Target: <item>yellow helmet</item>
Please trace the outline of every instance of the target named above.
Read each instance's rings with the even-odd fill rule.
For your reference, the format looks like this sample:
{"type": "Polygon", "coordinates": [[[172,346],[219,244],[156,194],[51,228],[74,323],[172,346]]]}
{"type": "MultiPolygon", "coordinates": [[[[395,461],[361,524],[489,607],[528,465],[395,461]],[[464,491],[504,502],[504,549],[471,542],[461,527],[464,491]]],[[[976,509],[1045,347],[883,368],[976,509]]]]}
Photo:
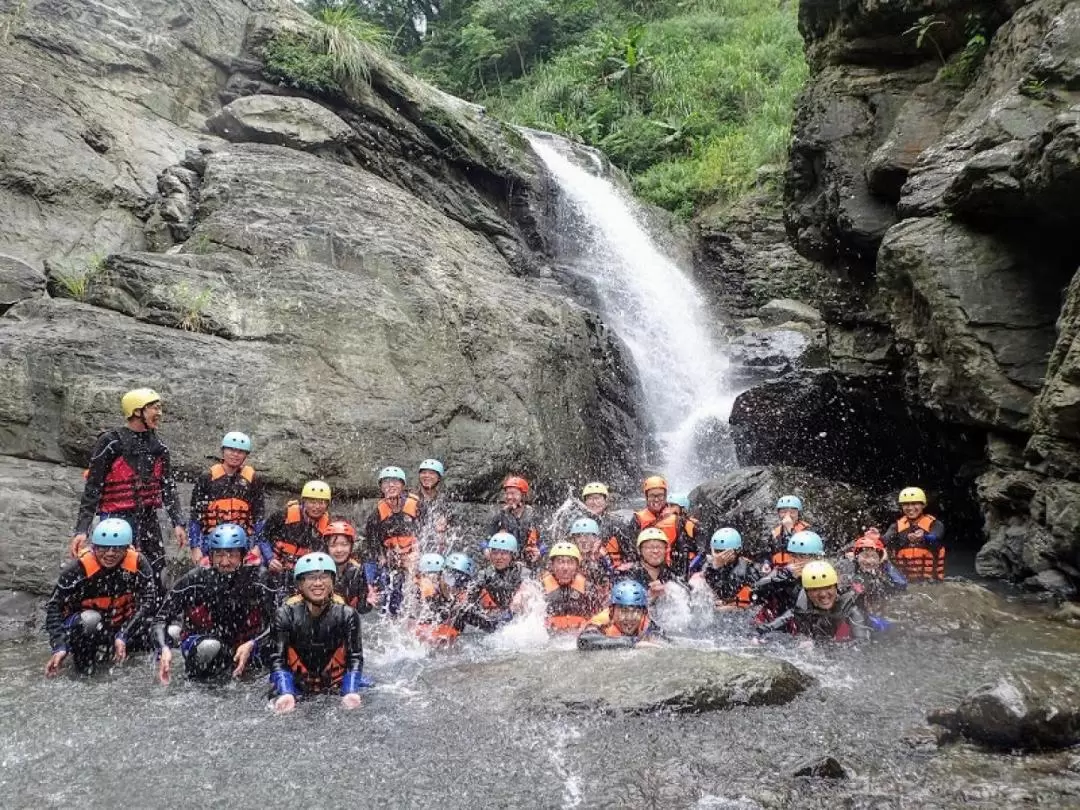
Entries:
{"type": "Polygon", "coordinates": [[[643,492],[647,493],[653,489],[662,489],[666,492],[668,489],[668,485],[665,479],[661,476],[651,476],[646,478],[643,484],[643,492]]]}
{"type": "Polygon", "coordinates": [[[301,499],[324,500],[328,501],[331,500],[331,487],[326,483],[319,480],[308,481],[302,488],[301,499]]]}
{"type": "Polygon", "coordinates": [[[838,579],[837,574],[832,565],[824,561],[812,561],[804,566],[801,576],[801,582],[804,589],[818,589],[837,585],[838,579]]]}
{"type": "Polygon", "coordinates": [[[909,487],[902,490],[899,494],[898,501],[900,505],[918,503],[925,505],[927,501],[925,493],[921,488],[915,487],[909,487]]]}
{"type": "Polygon", "coordinates": [[[608,497],[609,493],[608,487],[603,482],[592,482],[587,484],[583,487],[582,494],[582,498],[595,494],[599,494],[608,497]]]}
{"type": "Polygon", "coordinates": [[[553,559],[560,556],[568,557],[572,557],[580,562],[582,558],[580,550],[575,544],[567,542],[558,542],[552,546],[548,554],[548,559],[553,559]]]}
{"type": "Polygon", "coordinates": [[[664,531],[658,528],[653,527],[644,529],[639,534],[635,543],[639,549],[643,543],[650,541],[659,541],[668,544],[668,538],[664,531]]]}
{"type": "Polygon", "coordinates": [[[121,402],[123,414],[125,418],[131,418],[135,411],[161,400],[160,395],[152,389],[146,388],[141,388],[129,391],[123,395],[121,402]]]}

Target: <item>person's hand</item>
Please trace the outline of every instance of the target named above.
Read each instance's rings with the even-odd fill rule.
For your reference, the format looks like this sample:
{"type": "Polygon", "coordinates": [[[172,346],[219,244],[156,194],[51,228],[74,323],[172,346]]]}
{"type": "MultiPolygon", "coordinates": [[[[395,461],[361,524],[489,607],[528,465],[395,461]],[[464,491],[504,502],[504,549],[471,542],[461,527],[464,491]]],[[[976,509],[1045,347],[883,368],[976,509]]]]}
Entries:
{"type": "Polygon", "coordinates": [[[295,697],[291,694],[283,694],[275,699],[272,704],[272,710],[277,714],[283,714],[291,712],[295,709],[296,701],[295,697]]]}
{"type": "Polygon", "coordinates": [[[540,551],[537,546],[528,545],[524,548],[523,556],[528,562],[532,563],[536,561],[540,558],[540,551]]]}
{"type": "Polygon", "coordinates": [[[164,647],[159,654],[157,673],[158,681],[163,685],[168,685],[170,681],[170,668],[172,656],[172,652],[168,647],[164,647]]]}
{"type": "Polygon", "coordinates": [[[781,522],[785,529],[790,531],[794,524],[794,519],[789,515],[785,515],[781,522]]]}
{"type": "Polygon", "coordinates": [[[276,557],[272,557],[267,566],[269,572],[275,574],[279,574],[284,571],[284,567],[280,560],[276,557]]]}
{"type": "Polygon", "coordinates": [[[378,590],[373,586],[369,585],[367,592],[367,602],[370,606],[375,607],[379,605],[380,598],[378,590]]]}
{"type": "Polygon", "coordinates": [[[190,548],[190,554],[192,562],[197,565],[201,565],[202,563],[203,555],[201,549],[194,546],[190,548]]]}
{"type": "Polygon", "coordinates": [[[353,710],[358,708],[361,706],[362,702],[360,695],[356,693],[350,693],[342,696],[342,707],[347,710],[353,710]]]}
{"type": "Polygon", "coordinates": [[[67,655],[67,651],[61,650],[52,654],[46,666],[45,671],[46,677],[51,678],[57,676],[67,655]]]}
{"type": "Polygon", "coordinates": [[[247,666],[255,646],[255,641],[249,641],[239,645],[233,657],[233,661],[237,664],[232,673],[233,678],[238,678],[242,676],[247,666]]]}
{"type": "Polygon", "coordinates": [[[72,558],[77,558],[85,546],[87,539],[87,533],[78,533],[73,536],[71,542],[69,549],[69,552],[72,558]]]}
{"type": "Polygon", "coordinates": [[[180,526],[175,526],[173,530],[176,540],[178,549],[181,549],[187,545],[187,533],[184,527],[180,526]]]}
{"type": "Polygon", "coordinates": [[[658,579],[653,581],[648,584],[648,594],[650,598],[657,598],[663,595],[665,591],[665,583],[661,582],[658,579]]]}
{"type": "Polygon", "coordinates": [[[114,658],[117,663],[121,663],[127,658],[127,651],[126,644],[121,638],[116,638],[114,641],[114,658]]]}
{"type": "Polygon", "coordinates": [[[924,532],[920,529],[916,528],[910,532],[909,536],[913,538],[918,541],[922,541],[924,537],[924,532]]]}
{"type": "Polygon", "coordinates": [[[445,516],[440,515],[436,517],[434,524],[434,528],[436,532],[441,534],[446,532],[448,528],[448,522],[445,516]]]}

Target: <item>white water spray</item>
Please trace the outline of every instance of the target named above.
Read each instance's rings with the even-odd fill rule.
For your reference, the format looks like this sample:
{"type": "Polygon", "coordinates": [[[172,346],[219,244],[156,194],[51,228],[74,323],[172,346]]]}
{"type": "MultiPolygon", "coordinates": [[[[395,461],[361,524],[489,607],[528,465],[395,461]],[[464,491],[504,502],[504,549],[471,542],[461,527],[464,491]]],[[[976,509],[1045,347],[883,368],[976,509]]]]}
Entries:
{"type": "MultiPolygon", "coordinates": [[[[640,376],[648,410],[663,451],[662,463],[673,488],[684,490],[720,472],[714,459],[699,460],[696,445],[700,428],[727,421],[736,394],[726,381],[727,359],[715,346],[712,326],[701,296],[688,275],[660,250],[639,220],[634,200],[614,183],[578,165],[570,156],[572,147],[562,139],[531,132],[525,135],[560,187],[561,195],[557,223],[572,270],[595,285],[603,315],[629,348],[640,376]]],[[[603,161],[589,150],[593,171],[602,169],[603,161]]]]}

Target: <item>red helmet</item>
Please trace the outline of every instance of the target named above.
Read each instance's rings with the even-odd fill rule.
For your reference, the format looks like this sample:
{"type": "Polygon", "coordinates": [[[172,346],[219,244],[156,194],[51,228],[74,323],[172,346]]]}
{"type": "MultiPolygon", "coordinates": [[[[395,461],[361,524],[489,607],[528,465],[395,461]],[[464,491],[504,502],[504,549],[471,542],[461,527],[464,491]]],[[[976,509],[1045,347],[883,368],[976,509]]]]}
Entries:
{"type": "Polygon", "coordinates": [[[341,519],[330,522],[322,532],[323,536],[343,535],[347,536],[351,539],[355,539],[356,535],[356,529],[346,520],[341,519]]]}
{"type": "Polygon", "coordinates": [[[862,549],[874,549],[880,552],[885,552],[885,545],[880,535],[880,532],[875,528],[870,528],[860,537],[856,539],[853,548],[856,553],[862,549]]]}
{"type": "Polygon", "coordinates": [[[517,489],[524,495],[528,495],[529,491],[529,483],[525,478],[521,477],[511,476],[506,479],[502,486],[503,489],[512,488],[517,489]]]}

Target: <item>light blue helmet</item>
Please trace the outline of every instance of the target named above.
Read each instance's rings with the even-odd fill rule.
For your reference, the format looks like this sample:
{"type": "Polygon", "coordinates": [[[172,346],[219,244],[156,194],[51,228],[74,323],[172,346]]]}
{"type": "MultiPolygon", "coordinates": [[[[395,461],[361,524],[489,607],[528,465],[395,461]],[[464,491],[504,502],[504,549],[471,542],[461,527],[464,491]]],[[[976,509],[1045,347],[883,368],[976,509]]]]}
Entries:
{"type": "Polygon", "coordinates": [[[588,534],[599,535],[600,531],[598,523],[594,520],[589,518],[579,518],[572,523],[569,533],[571,535],[588,534]]]}
{"type": "Polygon", "coordinates": [[[208,546],[211,551],[218,549],[241,549],[246,550],[248,545],[248,535],[244,528],[234,523],[225,523],[217,526],[210,532],[208,546]]]}
{"type": "Polygon", "coordinates": [[[131,545],[133,536],[130,524],[125,520],[118,518],[108,518],[100,522],[92,533],[91,544],[99,546],[126,546],[131,545]]]}
{"type": "Polygon", "coordinates": [[[741,549],[743,543],[742,538],[739,532],[733,528],[725,527],[717,530],[711,537],[711,548],[713,551],[736,550],[741,549]]]}
{"type": "Polygon", "coordinates": [[[337,570],[337,566],[330,556],[322,552],[314,552],[303,556],[297,561],[293,572],[295,579],[299,580],[305,574],[322,571],[326,571],[332,574],[336,578],[337,570]]]}
{"type": "Polygon", "coordinates": [[[667,504],[677,505],[684,511],[688,511],[690,507],[689,495],[684,494],[669,494],[667,498],[667,504]]]}
{"type": "Polygon", "coordinates": [[[445,469],[443,463],[436,459],[426,459],[419,464],[418,470],[421,471],[427,470],[435,472],[441,477],[444,477],[445,473],[445,469]]]}
{"type": "Polygon", "coordinates": [[[221,447],[250,453],[252,448],[252,443],[250,437],[242,432],[233,431],[226,434],[222,440],[221,447]]]}
{"type": "Polygon", "coordinates": [[[635,579],[624,579],[615,583],[611,593],[610,604],[619,606],[645,608],[647,604],[647,593],[645,587],[635,579]]]}
{"type": "Polygon", "coordinates": [[[808,530],[804,530],[795,533],[789,538],[786,549],[787,553],[810,555],[825,555],[823,539],[816,533],[808,530]]]}
{"type": "Polygon", "coordinates": [[[472,558],[465,554],[460,552],[456,552],[451,554],[446,558],[444,570],[451,570],[471,577],[475,575],[476,566],[472,558]]]}
{"type": "Polygon", "coordinates": [[[496,532],[489,540],[487,544],[488,550],[496,550],[507,551],[516,554],[519,550],[519,544],[517,538],[512,534],[508,532],[496,532]]]}
{"type": "Polygon", "coordinates": [[[790,495],[786,495],[779,498],[775,506],[776,510],[792,508],[798,510],[801,514],[803,507],[803,502],[798,496],[790,495]]]}
{"type": "Polygon", "coordinates": [[[387,466],[380,471],[378,475],[378,481],[380,482],[387,479],[395,479],[399,480],[403,483],[407,483],[407,478],[405,473],[400,467],[392,466],[387,466]]]}
{"type": "Polygon", "coordinates": [[[421,556],[418,565],[418,571],[422,574],[437,574],[443,572],[445,565],[445,560],[442,555],[431,553],[426,553],[421,556]]]}

